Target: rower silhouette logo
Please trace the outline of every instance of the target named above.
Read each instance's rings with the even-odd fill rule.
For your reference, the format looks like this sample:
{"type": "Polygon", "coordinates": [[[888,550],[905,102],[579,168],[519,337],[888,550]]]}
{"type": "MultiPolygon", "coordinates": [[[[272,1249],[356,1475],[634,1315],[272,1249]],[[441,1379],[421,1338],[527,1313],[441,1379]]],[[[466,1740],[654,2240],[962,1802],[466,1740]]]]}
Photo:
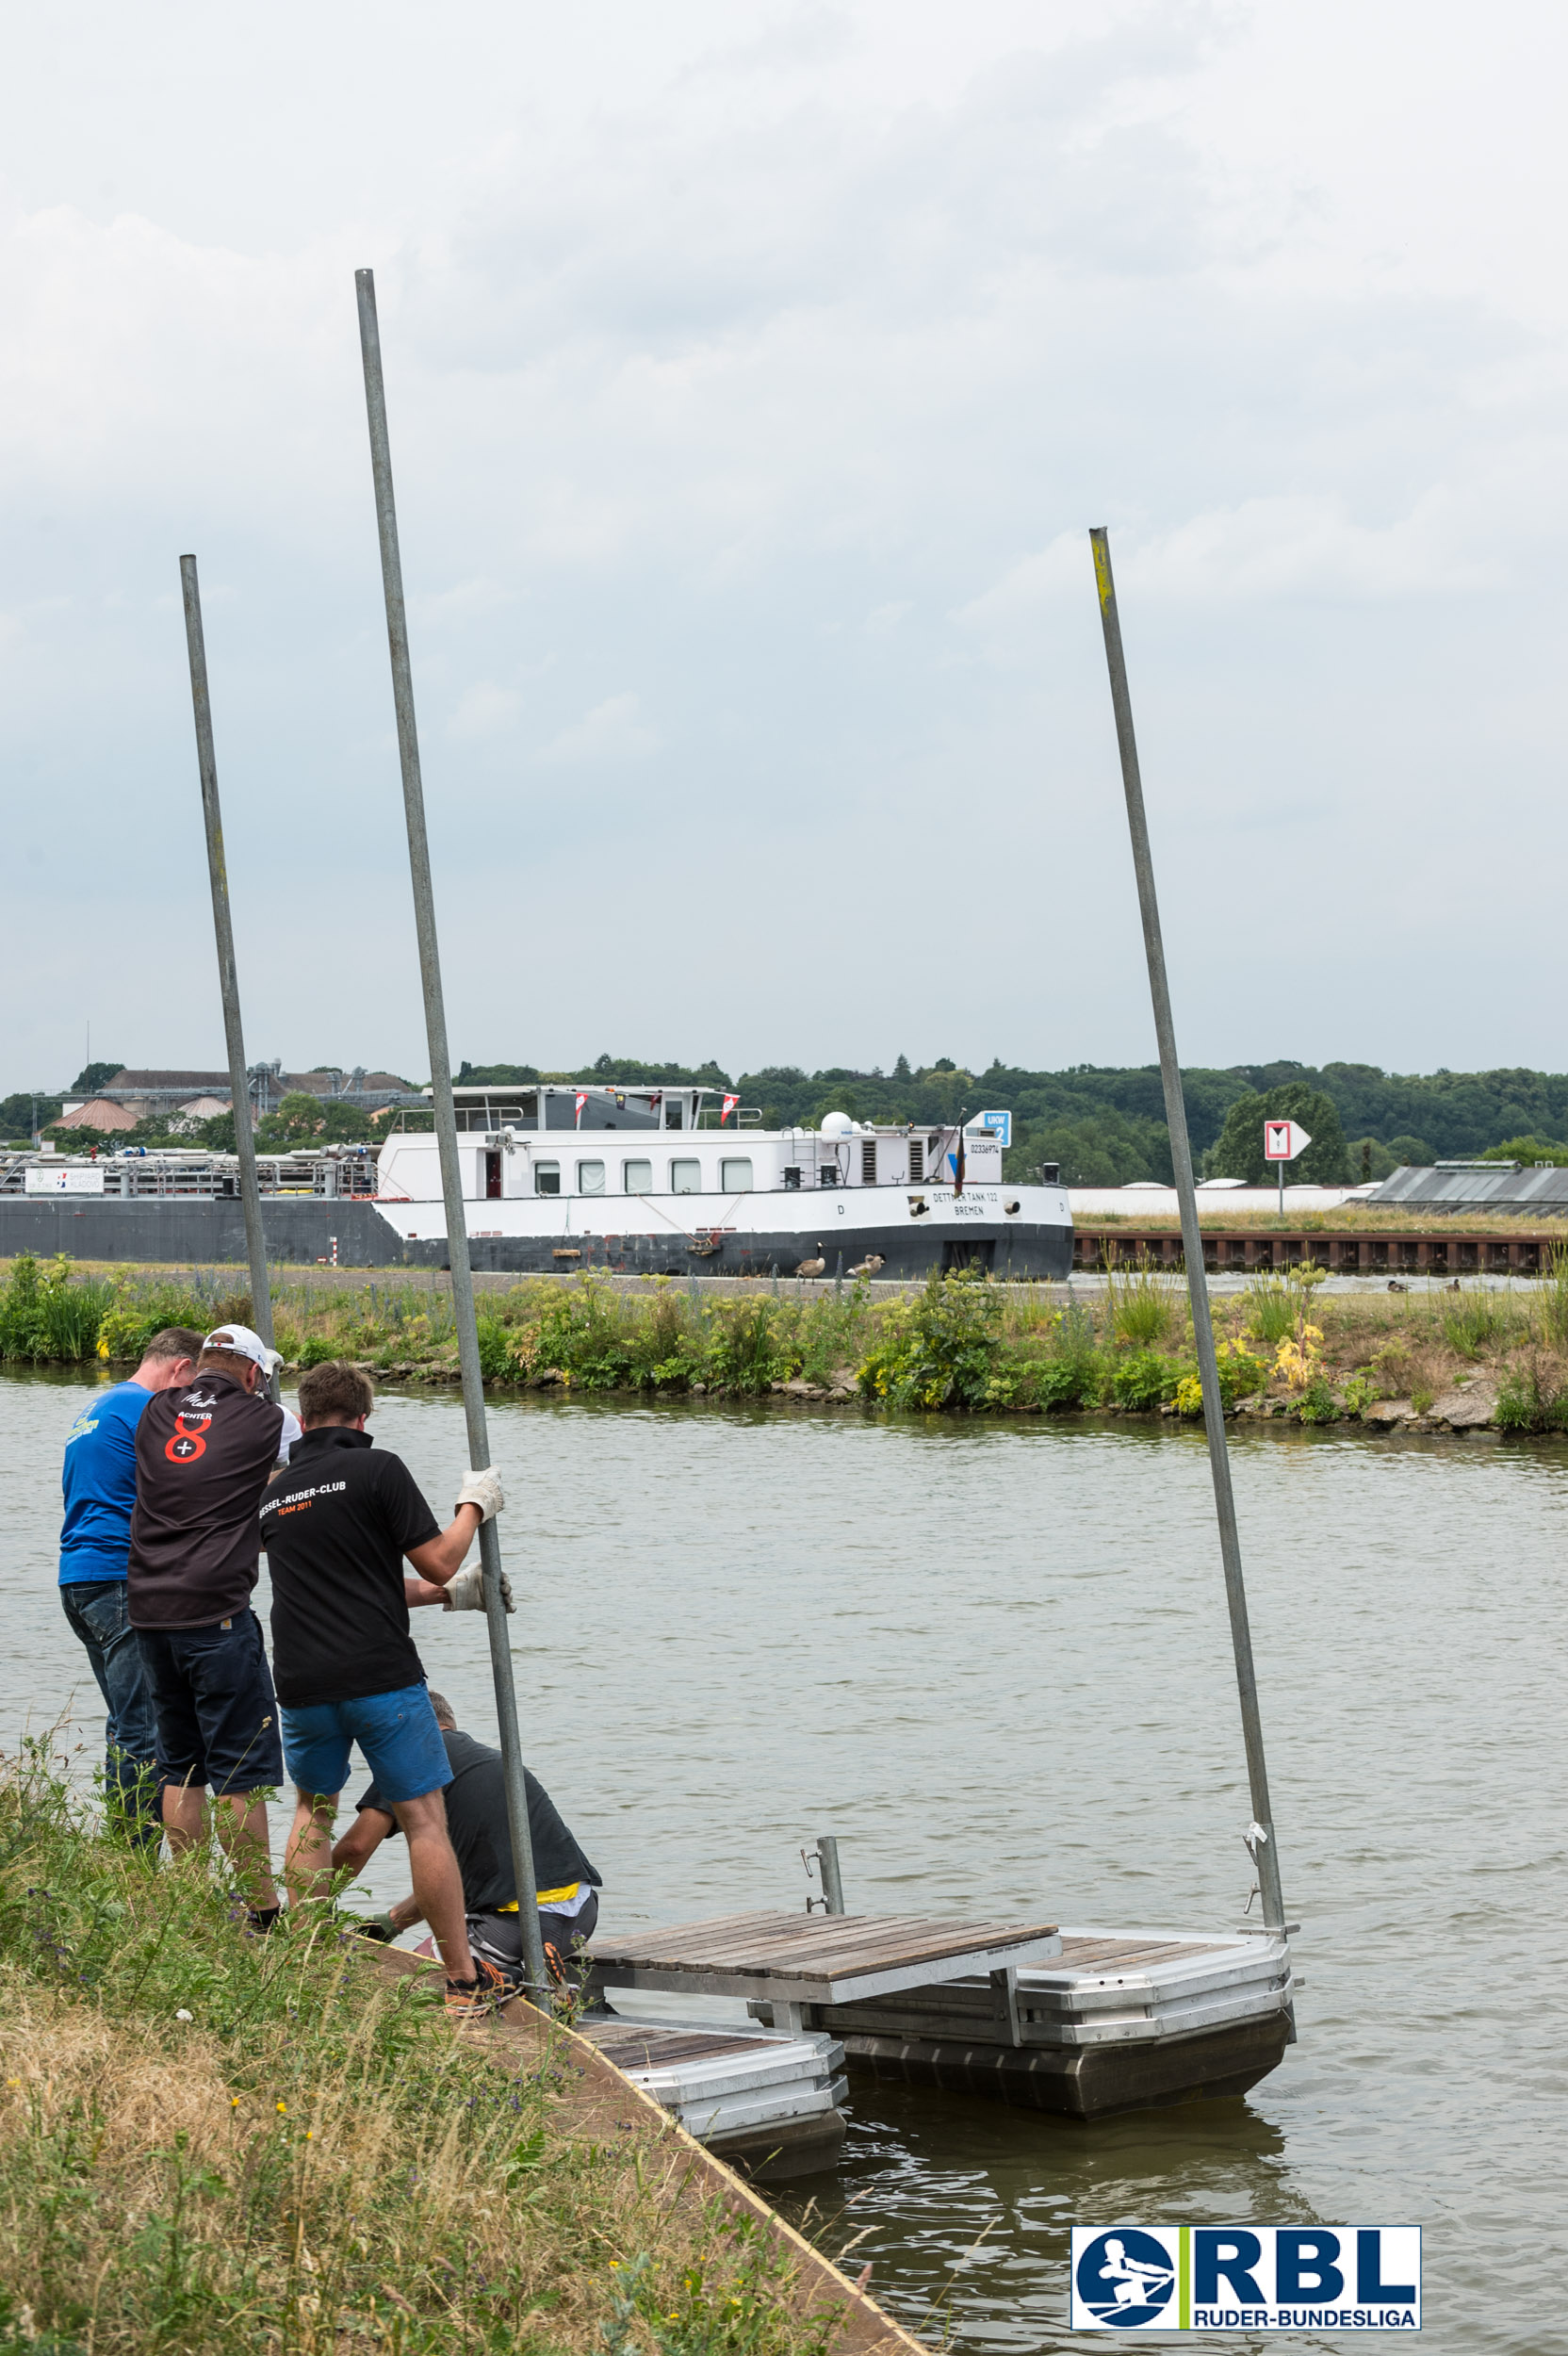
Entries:
{"type": "Polygon", "coordinates": [[[1078,2259],[1074,2282],[1079,2299],[1100,2323],[1125,2328],[1146,2327],[1160,2316],[1171,2299],[1176,2280],[1175,2263],[1162,2242],[1144,2231],[1127,2227],[1102,2234],[1088,2244],[1078,2259]]]}

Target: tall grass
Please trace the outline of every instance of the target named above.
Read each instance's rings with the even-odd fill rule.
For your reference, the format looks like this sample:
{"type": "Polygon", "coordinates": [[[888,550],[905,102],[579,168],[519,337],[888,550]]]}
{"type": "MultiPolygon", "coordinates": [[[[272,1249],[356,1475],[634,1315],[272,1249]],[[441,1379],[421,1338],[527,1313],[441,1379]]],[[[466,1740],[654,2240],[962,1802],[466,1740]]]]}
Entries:
{"type": "Polygon", "coordinates": [[[48,2356],[230,2356],[237,2348],[310,2356],[384,2349],[391,2356],[602,2355],[607,2345],[680,2356],[822,2356],[823,2331],[792,2312],[792,2280],[743,2223],[664,2201],[665,2165],[638,2128],[607,2140],[576,2139],[549,2084],[487,2063],[484,2035],[453,2031],[436,2004],[411,1982],[388,1990],[368,1977],[357,1940],[313,1926],[250,1937],[198,1858],[160,1869],[100,1833],[46,1750],[0,1762],[0,2343],[48,2356]]]}
{"type": "Polygon", "coordinates": [[[1141,1257],[1124,1273],[1113,1265],[1106,1276],[1107,1311],[1110,1326],[1118,1341],[1134,1350],[1156,1349],[1168,1338],[1179,1317],[1184,1290],[1180,1281],[1159,1272],[1147,1257],[1141,1257]]]}

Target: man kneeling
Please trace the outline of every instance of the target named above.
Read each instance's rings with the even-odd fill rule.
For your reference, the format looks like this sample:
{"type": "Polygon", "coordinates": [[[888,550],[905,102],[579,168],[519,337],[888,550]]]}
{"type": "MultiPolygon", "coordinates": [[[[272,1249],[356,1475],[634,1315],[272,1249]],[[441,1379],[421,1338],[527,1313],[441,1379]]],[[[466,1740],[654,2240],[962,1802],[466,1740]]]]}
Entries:
{"type": "MultiPolygon", "coordinates": [[[[470,1943],[477,1955],[498,1963],[510,1981],[522,1985],[526,1972],[512,1853],[501,1753],[458,1730],[450,1706],[441,1694],[430,1694],[453,1777],[446,1794],[449,1833],[462,1875],[470,1943]]],[[[600,1879],[541,1784],[525,1769],[531,1842],[537,1883],[540,1927],[547,1969],[561,1986],[596,1925],[600,1879]]],[[[359,1873],[383,1841],[396,1832],[390,1802],[376,1783],[359,1799],[356,1822],[333,1850],[333,1867],[359,1873]]],[[[391,1938],[416,1923],[427,1911],[416,1891],[375,1921],[380,1937],[391,1938]]]]}
{"type": "Polygon", "coordinates": [[[444,1792],[452,1775],[410,1629],[409,1606],[483,1609],[477,1570],[457,1578],[476,1530],[504,1503],[498,1477],[491,1470],[468,1473],[451,1523],[443,1532],[400,1458],[376,1448],[363,1427],[374,1404],[371,1384],[357,1368],[336,1361],[305,1371],[298,1394],[303,1434],[263,1502],[260,1515],[272,1582],[273,1664],[286,1768],[297,1789],[298,1809],[286,1854],[285,1875],[292,1904],[331,1895],[331,1834],[355,1741],[408,1842],[413,1884],[446,1966],[448,2008],[459,2013],[482,2008],[508,1992],[494,1964],[470,1953],[460,1871],[448,1834],[444,1792]],[[419,1577],[405,1579],[404,1558],[419,1577]]]}

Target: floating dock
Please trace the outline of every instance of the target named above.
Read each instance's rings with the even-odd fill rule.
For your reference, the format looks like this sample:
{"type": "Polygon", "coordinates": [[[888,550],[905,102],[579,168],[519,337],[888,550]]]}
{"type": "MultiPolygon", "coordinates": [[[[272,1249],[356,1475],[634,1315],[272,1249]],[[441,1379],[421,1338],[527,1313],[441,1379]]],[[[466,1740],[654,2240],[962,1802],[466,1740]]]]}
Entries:
{"type": "Polygon", "coordinates": [[[844,2136],[844,2047],[833,2037],[824,2033],[782,2034],[760,2028],[725,2028],[592,2015],[579,2022],[579,2033],[716,2155],[765,2183],[837,2166],[844,2136]]]}

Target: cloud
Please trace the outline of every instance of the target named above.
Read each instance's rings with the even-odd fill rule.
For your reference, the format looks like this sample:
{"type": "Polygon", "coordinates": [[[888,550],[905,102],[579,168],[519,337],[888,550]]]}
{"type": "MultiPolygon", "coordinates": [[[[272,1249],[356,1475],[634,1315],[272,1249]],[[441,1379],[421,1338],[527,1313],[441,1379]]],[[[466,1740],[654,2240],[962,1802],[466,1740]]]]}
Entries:
{"type": "Polygon", "coordinates": [[[480,742],[513,730],[522,709],[522,698],[515,691],[488,682],[481,682],[465,692],[448,726],[448,734],[460,741],[480,742]]]}
{"type": "Polygon", "coordinates": [[[658,748],[661,740],[656,730],[640,717],[640,698],[629,693],[610,697],[590,710],[581,719],[561,729],[534,758],[540,766],[616,765],[645,759],[658,748]]]}

